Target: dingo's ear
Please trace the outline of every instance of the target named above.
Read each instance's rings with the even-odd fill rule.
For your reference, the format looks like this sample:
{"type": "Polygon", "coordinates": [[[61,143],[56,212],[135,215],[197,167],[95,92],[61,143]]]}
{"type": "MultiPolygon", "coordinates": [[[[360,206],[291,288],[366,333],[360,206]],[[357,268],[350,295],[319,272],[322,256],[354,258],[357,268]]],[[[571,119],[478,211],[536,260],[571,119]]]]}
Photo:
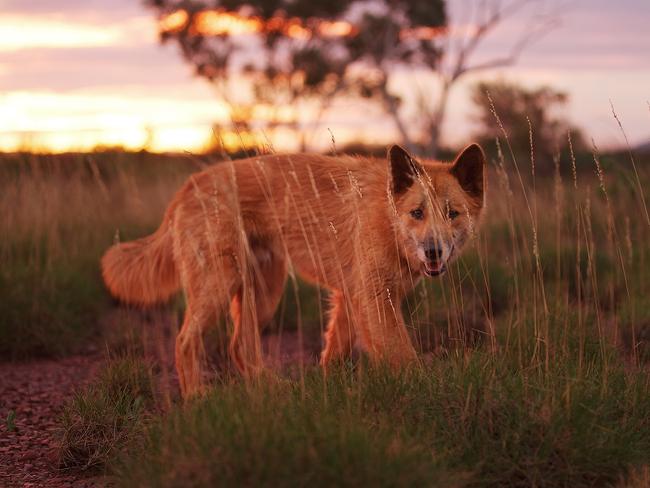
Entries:
{"type": "Polygon", "coordinates": [[[450,171],[457,179],[464,191],[474,198],[483,200],[485,184],[485,175],[486,159],[481,147],[477,144],[471,144],[458,155],[450,171]]]}
{"type": "Polygon", "coordinates": [[[410,187],[423,171],[419,164],[413,160],[406,150],[396,144],[389,148],[388,155],[389,167],[390,189],[394,195],[400,195],[410,187]]]}

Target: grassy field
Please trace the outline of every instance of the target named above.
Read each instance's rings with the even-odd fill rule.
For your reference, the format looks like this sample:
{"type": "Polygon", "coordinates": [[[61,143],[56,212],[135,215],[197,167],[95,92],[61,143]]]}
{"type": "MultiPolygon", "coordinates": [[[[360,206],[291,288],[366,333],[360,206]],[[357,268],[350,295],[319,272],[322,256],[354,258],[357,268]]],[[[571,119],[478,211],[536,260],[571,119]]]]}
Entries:
{"type": "Polygon", "coordinates": [[[626,467],[647,463],[650,448],[648,378],[629,374],[620,367],[603,368],[601,360],[589,358],[583,374],[578,364],[567,359],[558,361],[548,370],[531,367],[520,369],[517,358],[497,358],[476,352],[469,357],[458,355],[433,361],[431,365],[398,375],[385,371],[353,371],[348,368],[324,380],[320,371],[308,370],[303,383],[282,381],[247,387],[239,382],[219,385],[207,398],[188,408],[176,409],[154,424],[145,443],[116,467],[122,486],[547,486],[602,486],[620,481],[626,467]]]}
{"type": "MultiPolygon", "coordinates": [[[[650,462],[650,264],[650,226],[643,189],[650,184],[648,160],[632,160],[625,154],[594,157],[586,153],[575,160],[567,156],[535,174],[528,157],[491,157],[487,216],[473,244],[443,278],[424,282],[405,303],[405,316],[424,359],[421,366],[399,374],[368,367],[362,359],[326,378],[310,364],[296,364],[285,373],[250,385],[223,373],[205,398],[183,407],[165,402],[156,387],[161,368],[136,347],[116,350],[103,375],[71,401],[62,420],[62,465],[76,469],[90,467],[108,472],[119,486],[333,486],[633,486],[645,486],[650,462]]],[[[126,240],[155,230],[167,201],[186,175],[200,168],[201,162],[190,158],[118,153],[61,156],[5,155],[0,160],[0,206],[2,213],[0,252],[0,356],[13,359],[68,354],[100,340],[99,319],[115,306],[102,288],[97,259],[117,235],[126,240]]],[[[290,285],[269,333],[299,328],[305,336],[319,338],[323,295],[302,284],[290,285]]]]}
{"type": "Polygon", "coordinates": [[[56,356],[79,350],[97,331],[98,318],[111,303],[101,283],[98,264],[99,257],[116,238],[129,239],[151,231],[157,227],[163,207],[186,175],[200,167],[185,157],[168,158],[143,154],[106,153],[53,156],[24,154],[13,154],[0,157],[0,212],[3,216],[0,226],[0,288],[3,299],[0,303],[0,356],[16,359],[41,355],[56,356]]]}

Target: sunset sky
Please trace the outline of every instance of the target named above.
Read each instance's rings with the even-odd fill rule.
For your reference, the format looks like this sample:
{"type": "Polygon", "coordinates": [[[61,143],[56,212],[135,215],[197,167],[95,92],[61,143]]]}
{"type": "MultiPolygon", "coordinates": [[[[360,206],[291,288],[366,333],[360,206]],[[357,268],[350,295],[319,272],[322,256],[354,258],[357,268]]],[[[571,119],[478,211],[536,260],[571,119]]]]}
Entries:
{"type": "MultiPolygon", "coordinates": [[[[147,143],[152,150],[198,151],[206,144],[212,122],[227,122],[227,112],[208,83],[193,76],[191,68],[183,62],[175,45],[159,45],[154,15],[137,0],[0,0],[0,151],[27,147],[52,151],[90,149],[98,145],[120,145],[137,150],[147,143]]],[[[633,145],[650,141],[650,0],[566,0],[561,2],[561,25],[526,51],[515,67],[480,73],[480,79],[500,77],[534,87],[545,83],[569,93],[571,99],[566,114],[603,148],[621,145],[624,141],[610,108],[610,99],[633,145]]],[[[329,127],[340,143],[354,139],[385,143],[395,137],[391,123],[376,110],[355,101],[340,102],[326,117],[311,139],[314,148],[327,146],[331,138],[329,127]]],[[[471,139],[473,110],[466,87],[478,78],[468,79],[454,90],[443,134],[447,144],[461,144],[471,139]]],[[[499,28],[478,53],[477,61],[503,52],[520,30],[524,19],[519,18],[499,28]]],[[[407,97],[413,86],[425,91],[430,84],[426,77],[402,75],[395,81],[405,93],[407,109],[416,102],[407,97]]],[[[461,16],[468,1],[449,0],[451,17],[461,16]]],[[[291,149],[295,138],[285,134],[273,143],[281,149],[291,149]]]]}

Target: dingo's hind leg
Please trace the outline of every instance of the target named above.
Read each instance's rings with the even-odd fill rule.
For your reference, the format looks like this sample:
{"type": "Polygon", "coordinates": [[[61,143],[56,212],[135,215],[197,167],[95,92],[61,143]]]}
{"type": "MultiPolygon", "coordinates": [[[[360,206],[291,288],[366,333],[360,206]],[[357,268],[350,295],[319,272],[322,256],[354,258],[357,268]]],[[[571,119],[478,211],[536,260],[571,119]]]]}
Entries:
{"type": "Polygon", "coordinates": [[[182,397],[186,398],[200,392],[203,384],[203,363],[205,359],[202,336],[209,323],[217,320],[217,315],[212,313],[214,311],[197,304],[188,304],[181,330],[176,339],[175,352],[175,361],[182,397]]]}
{"type": "Polygon", "coordinates": [[[241,280],[231,259],[221,258],[214,265],[201,268],[193,268],[191,273],[185,275],[187,286],[185,286],[187,306],[183,324],[176,339],[175,358],[182,396],[185,398],[201,391],[204,381],[205,352],[203,342],[204,333],[210,327],[217,326],[221,317],[227,312],[230,298],[236,289],[240,286],[241,280]]]}
{"type": "Polygon", "coordinates": [[[263,252],[255,249],[253,265],[249,267],[244,281],[232,300],[230,310],[234,328],[230,344],[230,353],[234,363],[244,375],[255,375],[263,369],[263,359],[260,334],[261,327],[267,324],[272,318],[283,294],[287,276],[286,261],[280,256],[273,254],[269,251],[263,252]]]}

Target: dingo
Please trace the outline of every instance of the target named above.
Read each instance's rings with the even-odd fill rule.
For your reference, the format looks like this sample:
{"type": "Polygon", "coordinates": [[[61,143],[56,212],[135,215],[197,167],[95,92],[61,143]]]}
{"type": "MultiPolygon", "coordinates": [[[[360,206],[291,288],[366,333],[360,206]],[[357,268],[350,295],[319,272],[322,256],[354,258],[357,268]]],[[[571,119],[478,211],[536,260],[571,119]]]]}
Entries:
{"type": "Polygon", "coordinates": [[[103,278],[112,294],[127,302],[144,305],[165,300],[182,286],[187,302],[185,318],[176,342],[176,365],[184,398],[202,389],[202,334],[208,326],[218,324],[218,318],[229,311],[235,326],[228,351],[243,374],[256,374],[263,366],[259,328],[271,319],[284,291],[289,266],[303,278],[329,290],[332,298],[321,365],[349,355],[355,343],[374,360],[383,360],[396,365],[417,359],[400,311],[402,300],[422,276],[442,275],[449,261],[457,256],[472,233],[484,207],[485,157],[479,145],[470,145],[450,164],[414,160],[401,146],[391,146],[387,162],[375,159],[313,155],[269,155],[218,164],[191,176],[169,204],[160,228],[150,236],[111,247],[102,259],[103,278]]]}

